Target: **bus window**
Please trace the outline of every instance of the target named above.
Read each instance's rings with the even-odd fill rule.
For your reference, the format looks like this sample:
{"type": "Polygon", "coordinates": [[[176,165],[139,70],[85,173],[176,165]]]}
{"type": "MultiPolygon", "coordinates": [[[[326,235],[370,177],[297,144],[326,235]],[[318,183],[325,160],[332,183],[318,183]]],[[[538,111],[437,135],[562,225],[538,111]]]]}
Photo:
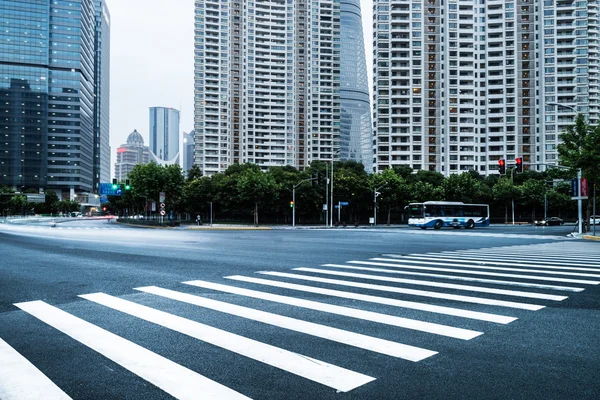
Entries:
{"type": "Polygon", "coordinates": [[[409,218],[423,218],[423,215],[424,209],[422,205],[412,205],[410,206],[409,207],[409,218]]]}

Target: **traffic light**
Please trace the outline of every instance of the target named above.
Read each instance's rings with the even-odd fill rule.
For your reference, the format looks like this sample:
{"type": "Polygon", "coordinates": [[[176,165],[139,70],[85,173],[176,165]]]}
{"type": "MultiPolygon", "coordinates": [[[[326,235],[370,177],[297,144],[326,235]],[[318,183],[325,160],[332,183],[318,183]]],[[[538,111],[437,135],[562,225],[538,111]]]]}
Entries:
{"type": "Polygon", "coordinates": [[[117,179],[115,178],[113,178],[112,183],[112,189],[115,190],[118,188],[117,179]]]}
{"type": "Polygon", "coordinates": [[[522,173],[523,171],[523,158],[521,157],[519,157],[515,159],[516,165],[516,172],[518,173],[522,173]]]}
{"type": "Polygon", "coordinates": [[[502,175],[505,175],[506,173],[506,166],[505,159],[499,159],[498,162],[499,169],[499,173],[502,175]]]}
{"type": "Polygon", "coordinates": [[[125,188],[125,190],[130,190],[131,188],[130,184],[130,180],[128,179],[126,179],[125,188]]]}
{"type": "Polygon", "coordinates": [[[290,201],[290,207],[293,208],[294,206],[294,202],[292,201],[290,201]]]}

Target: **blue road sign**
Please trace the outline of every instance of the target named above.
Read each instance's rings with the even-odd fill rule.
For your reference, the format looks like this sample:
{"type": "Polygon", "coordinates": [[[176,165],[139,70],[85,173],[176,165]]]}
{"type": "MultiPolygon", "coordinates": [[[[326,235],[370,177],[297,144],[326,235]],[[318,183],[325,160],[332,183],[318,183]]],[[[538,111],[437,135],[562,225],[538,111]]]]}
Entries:
{"type": "Polygon", "coordinates": [[[349,204],[349,202],[340,202],[338,203],[342,206],[348,206],[349,204]]]}
{"type": "Polygon", "coordinates": [[[577,197],[579,195],[578,190],[578,184],[577,179],[572,179],[571,182],[572,187],[571,190],[571,194],[573,197],[577,197]]]}
{"type": "Polygon", "coordinates": [[[99,194],[102,195],[108,195],[117,196],[122,194],[122,190],[121,190],[120,186],[115,189],[114,190],[111,183],[100,183],[99,188],[99,194]]]}

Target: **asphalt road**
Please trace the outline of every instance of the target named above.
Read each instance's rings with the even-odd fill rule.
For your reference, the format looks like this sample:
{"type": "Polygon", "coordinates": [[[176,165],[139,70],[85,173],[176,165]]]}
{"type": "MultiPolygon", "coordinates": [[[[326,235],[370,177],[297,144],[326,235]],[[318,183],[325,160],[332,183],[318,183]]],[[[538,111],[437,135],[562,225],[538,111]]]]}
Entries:
{"type": "Polygon", "coordinates": [[[600,243],[567,238],[574,227],[495,226],[487,229],[427,231],[403,228],[278,229],[267,231],[226,231],[139,229],[101,221],[74,220],[51,228],[48,223],[0,224],[0,398],[45,398],[103,399],[234,398],[241,395],[260,399],[600,399],[600,328],[600,243]]]}

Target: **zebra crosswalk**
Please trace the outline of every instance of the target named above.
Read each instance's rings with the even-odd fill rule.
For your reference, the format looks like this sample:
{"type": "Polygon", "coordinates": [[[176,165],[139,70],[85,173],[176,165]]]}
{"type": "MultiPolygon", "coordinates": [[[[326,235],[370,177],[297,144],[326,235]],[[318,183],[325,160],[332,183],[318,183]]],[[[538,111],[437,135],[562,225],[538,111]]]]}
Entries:
{"type": "MultiPolygon", "coordinates": [[[[149,286],[131,287],[133,295],[117,296],[102,292],[82,294],[78,297],[92,308],[99,307],[105,312],[153,325],[215,347],[207,356],[218,357],[219,352],[228,352],[272,368],[294,379],[304,380],[340,392],[348,392],[370,384],[381,377],[361,363],[342,362],[343,354],[333,360],[325,353],[317,357],[307,348],[305,352],[269,337],[253,338],[257,331],[247,324],[263,324],[278,332],[278,338],[293,338],[299,333],[307,342],[324,341],[393,359],[397,363],[435,363],[436,357],[446,349],[449,340],[466,350],[472,341],[503,326],[508,328],[524,317],[526,324],[534,324],[536,313],[600,284],[600,260],[597,246],[591,243],[565,242],[557,243],[412,254],[383,254],[364,260],[348,260],[342,263],[277,270],[261,270],[254,273],[224,276],[217,281],[200,278],[173,283],[172,287],[149,286]],[[184,317],[172,311],[182,305],[236,318],[238,325],[234,332],[214,325],[214,319],[201,319],[202,313],[184,317]],[[377,326],[376,330],[360,332],[352,321],[361,321],[362,326],[377,326]]],[[[252,397],[238,385],[231,387],[226,377],[204,376],[199,364],[183,365],[169,358],[168,351],[160,353],[145,347],[107,323],[101,326],[44,300],[14,303],[18,309],[177,399],[211,398],[216,399],[246,399],[252,397]]],[[[0,338],[0,399],[70,399],[70,388],[53,381],[7,341],[0,338]]],[[[273,379],[260,397],[269,397],[269,391],[281,381],[273,379]]]]}

